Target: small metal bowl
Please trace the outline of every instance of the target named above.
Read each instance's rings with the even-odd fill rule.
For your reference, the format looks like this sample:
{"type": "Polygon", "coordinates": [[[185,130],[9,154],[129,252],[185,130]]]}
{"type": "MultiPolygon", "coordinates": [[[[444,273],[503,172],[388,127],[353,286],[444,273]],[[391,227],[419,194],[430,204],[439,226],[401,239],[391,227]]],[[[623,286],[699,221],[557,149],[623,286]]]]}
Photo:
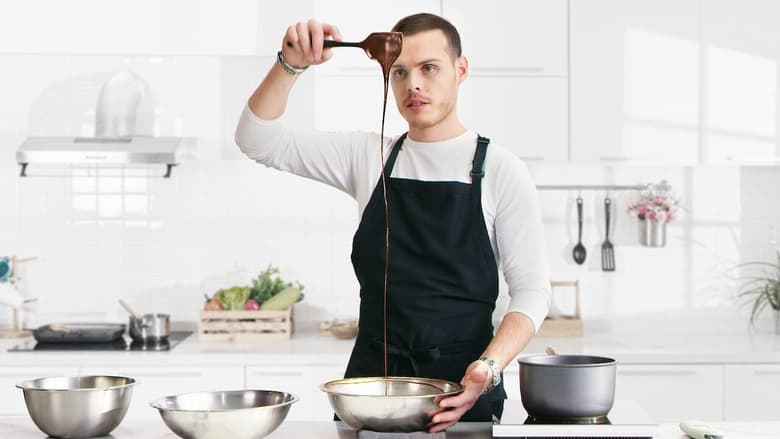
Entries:
{"type": "Polygon", "coordinates": [[[79,377],[60,377],[40,378],[19,383],[15,386],[22,389],[29,414],[38,428],[47,435],[58,438],[84,438],[107,435],[117,427],[124,417],[131,401],[132,390],[135,380],[131,378],[114,376],[81,376],[79,377]]]}
{"type": "Polygon", "coordinates": [[[409,432],[425,430],[433,416],[442,410],[437,403],[445,397],[457,394],[464,390],[460,384],[438,379],[403,377],[367,377],[365,378],[349,378],[327,382],[321,386],[321,390],[327,393],[331,406],[339,418],[350,427],[358,430],[362,429],[380,432],[409,432]]]}
{"type": "Polygon", "coordinates": [[[151,406],[157,409],[166,425],[177,435],[185,439],[261,439],[276,429],[286,417],[292,404],[298,401],[297,396],[285,392],[266,390],[240,390],[238,391],[223,391],[190,393],[164,397],[152,402],[151,406]]]}

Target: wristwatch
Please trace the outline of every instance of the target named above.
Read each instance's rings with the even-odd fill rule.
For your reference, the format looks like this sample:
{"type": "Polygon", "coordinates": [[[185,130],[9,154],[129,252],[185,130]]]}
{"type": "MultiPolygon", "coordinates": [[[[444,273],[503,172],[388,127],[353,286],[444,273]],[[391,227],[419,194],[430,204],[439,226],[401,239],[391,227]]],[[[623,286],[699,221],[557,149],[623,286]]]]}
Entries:
{"type": "Polygon", "coordinates": [[[486,393],[490,391],[501,383],[501,374],[494,360],[487,357],[482,357],[478,359],[485,364],[491,369],[492,375],[492,381],[485,390],[484,393],[486,393]]]}

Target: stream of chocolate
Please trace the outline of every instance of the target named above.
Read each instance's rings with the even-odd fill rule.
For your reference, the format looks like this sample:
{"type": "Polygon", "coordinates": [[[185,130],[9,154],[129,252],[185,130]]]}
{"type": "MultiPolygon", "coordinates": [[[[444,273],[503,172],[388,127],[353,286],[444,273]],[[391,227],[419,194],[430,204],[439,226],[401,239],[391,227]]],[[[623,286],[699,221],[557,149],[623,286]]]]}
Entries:
{"type": "Polygon", "coordinates": [[[401,53],[402,45],[402,34],[397,32],[376,33],[365,41],[367,45],[365,49],[369,56],[379,62],[381,66],[384,80],[382,118],[380,138],[380,159],[382,188],[385,216],[385,256],[383,298],[383,349],[384,377],[388,377],[387,342],[387,308],[389,260],[389,211],[387,197],[387,177],[385,172],[384,130],[389,82],[390,68],[401,53]],[[373,38],[374,35],[382,35],[383,38],[373,38]]]}

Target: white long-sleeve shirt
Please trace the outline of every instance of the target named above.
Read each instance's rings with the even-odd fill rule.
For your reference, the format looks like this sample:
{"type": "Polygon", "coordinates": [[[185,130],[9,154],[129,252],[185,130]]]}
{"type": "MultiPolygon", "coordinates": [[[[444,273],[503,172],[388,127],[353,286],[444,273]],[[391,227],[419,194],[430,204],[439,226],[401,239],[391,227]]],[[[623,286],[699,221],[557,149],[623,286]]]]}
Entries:
{"type": "MultiPolygon", "coordinates": [[[[537,331],[548,312],[550,297],[549,272],[538,195],[527,168],[521,160],[508,150],[491,142],[487,150],[482,188],[482,208],[493,252],[509,289],[510,302],[507,312],[520,312],[530,318],[537,331]]],[[[284,123],[284,116],[274,120],[263,120],[252,113],[247,105],[240,119],[235,136],[236,143],[249,158],[267,166],[325,183],[345,192],[357,200],[360,218],[377,184],[381,170],[380,159],[385,162],[397,137],[384,137],[385,158],[380,157],[380,134],[364,132],[329,132],[295,129],[284,123]]],[[[418,142],[406,137],[392,172],[393,177],[427,181],[455,181],[471,183],[470,170],[476,147],[477,133],[470,130],[452,139],[438,142],[418,142]]]]}

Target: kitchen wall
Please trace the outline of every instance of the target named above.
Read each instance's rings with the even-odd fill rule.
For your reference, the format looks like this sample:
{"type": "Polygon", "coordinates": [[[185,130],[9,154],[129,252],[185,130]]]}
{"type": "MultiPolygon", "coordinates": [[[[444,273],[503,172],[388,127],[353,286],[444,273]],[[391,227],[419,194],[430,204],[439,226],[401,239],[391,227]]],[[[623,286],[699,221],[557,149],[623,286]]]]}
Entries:
{"type": "MultiPolygon", "coordinates": [[[[302,17],[328,15],[321,3],[302,1],[272,10],[261,2],[117,2],[110,11],[94,1],[4,2],[0,16],[12,17],[0,38],[0,253],[39,258],[22,266],[22,294],[38,298],[26,317],[29,326],[56,320],[124,320],[116,299],[125,298],[140,311],[170,312],[176,320],[195,320],[204,295],[250,279],[270,263],[281,268],[284,277],[304,283],[306,299],[296,311],[299,322],[315,322],[335,316],[357,316],[358,288],[349,260],[351,239],[358,221],[355,201],[334,189],[263,167],[241,156],[231,137],[244,102],[272,63],[285,26],[302,17]],[[88,136],[94,134],[94,109],[100,86],[114,71],[131,70],[143,78],[148,87],[138,128],[158,136],[184,136],[191,140],[186,158],[169,179],[160,178],[163,168],[90,168],[78,166],[30,165],[30,178],[20,178],[13,153],[28,135],[88,136]]],[[[638,246],[636,225],[624,212],[634,192],[616,192],[615,226],[616,272],[601,272],[599,254],[604,235],[603,191],[583,191],[586,219],[584,237],[589,259],[580,267],[570,257],[576,234],[575,191],[540,191],[552,278],[583,281],[583,312],[587,320],[627,325],[641,317],[658,320],[661,327],[716,321],[719,328],[744,331],[747,311],[734,300],[733,266],[743,260],[771,259],[777,246],[775,232],[780,226],[780,172],[773,166],[718,165],[700,161],[604,163],[570,160],[585,135],[577,111],[577,57],[569,55],[570,70],[548,76],[569,90],[567,105],[550,113],[566,127],[552,137],[563,139],[564,161],[527,161],[537,185],[638,184],[668,180],[682,199],[684,216],[668,228],[668,246],[657,249],[638,246]]],[[[350,84],[371,84],[378,72],[364,70],[338,77],[307,72],[296,86],[287,116],[298,126],[336,129],[354,118],[358,126],[378,130],[379,106],[375,114],[344,100],[350,84]]],[[[506,70],[475,70],[468,98],[485,111],[463,111],[466,124],[484,126],[478,116],[507,103],[490,88],[507,80],[506,70]]],[[[398,10],[379,5],[367,20],[398,16],[422,8],[447,11],[447,2],[401,2],[398,10]]],[[[693,109],[695,143],[701,146],[716,128],[696,121],[708,121],[707,104],[693,109]]],[[[667,127],[650,125],[647,137],[658,139],[667,127]]],[[[11,324],[8,310],[0,307],[0,327],[11,324]]],[[[511,138],[496,128],[496,141],[510,146],[511,138]]],[[[763,138],[777,145],[776,124],[763,138]]],[[[344,35],[363,35],[341,20],[344,35]]],[[[390,128],[397,131],[403,124],[391,115],[390,128]]],[[[767,118],[777,122],[776,101],[767,118]]],[[[564,294],[559,305],[565,310],[572,308],[564,294]]],[[[629,133],[630,121],[613,129],[629,133]]],[[[349,2],[341,1],[333,9],[348,10],[349,2]]],[[[530,79],[525,73],[514,73],[518,82],[530,79]]],[[[705,90],[706,82],[696,82],[697,91],[705,90]]]]}

